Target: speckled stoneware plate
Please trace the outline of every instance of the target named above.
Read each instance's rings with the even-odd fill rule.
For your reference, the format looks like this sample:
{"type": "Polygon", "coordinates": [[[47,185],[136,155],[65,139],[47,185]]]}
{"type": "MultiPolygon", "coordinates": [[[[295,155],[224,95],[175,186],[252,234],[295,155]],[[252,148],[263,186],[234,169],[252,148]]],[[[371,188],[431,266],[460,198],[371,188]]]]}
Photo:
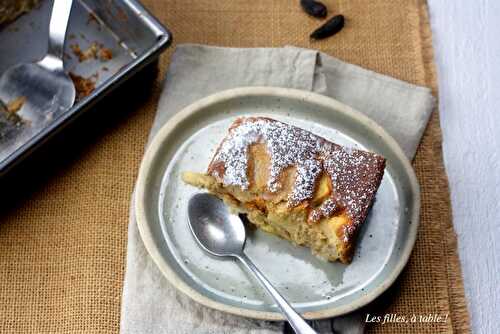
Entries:
{"type": "Polygon", "coordinates": [[[260,286],[237,262],[211,257],[198,246],[188,227],[187,212],[188,199],[199,190],[183,183],[180,177],[182,171],[205,171],[218,144],[225,135],[230,124],[240,115],[267,116],[305,129],[340,144],[376,152],[386,157],[387,167],[373,207],[360,232],[356,251],[351,265],[324,262],[311,254],[309,249],[295,246],[286,241],[260,231],[250,234],[246,246],[246,253],[294,307],[307,318],[314,319],[336,316],[350,312],[372,301],[391,285],[406,264],[415,241],[419,217],[419,188],[411,166],[396,142],[379,126],[358,112],[332,99],[309,92],[287,89],[255,87],[229,90],[205,98],[189,106],[174,116],[158,133],[149,147],[142,163],[136,190],[135,207],[140,234],[149,253],[167,279],[178,289],[203,305],[247,317],[274,320],[283,319],[276,307],[260,286]]]}

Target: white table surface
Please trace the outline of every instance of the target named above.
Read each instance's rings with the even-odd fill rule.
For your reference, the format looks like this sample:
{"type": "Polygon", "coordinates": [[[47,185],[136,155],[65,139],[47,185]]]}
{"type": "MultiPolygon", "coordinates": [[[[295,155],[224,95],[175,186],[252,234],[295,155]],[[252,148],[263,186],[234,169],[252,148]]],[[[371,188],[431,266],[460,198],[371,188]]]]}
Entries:
{"type": "Polygon", "coordinates": [[[439,78],[439,101],[445,163],[450,185],[454,225],[458,236],[459,250],[473,333],[500,333],[500,148],[500,0],[429,0],[429,6],[434,46],[439,78]]]}

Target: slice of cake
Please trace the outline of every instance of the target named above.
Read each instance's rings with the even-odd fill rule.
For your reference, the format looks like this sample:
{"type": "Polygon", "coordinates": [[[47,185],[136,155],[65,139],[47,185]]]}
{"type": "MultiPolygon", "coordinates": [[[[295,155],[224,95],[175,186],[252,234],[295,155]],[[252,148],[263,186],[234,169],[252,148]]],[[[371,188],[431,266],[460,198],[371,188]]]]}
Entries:
{"type": "Polygon", "coordinates": [[[0,0],[0,25],[15,20],[19,16],[24,13],[29,11],[35,7],[39,2],[41,0],[0,0]]]}
{"type": "Polygon", "coordinates": [[[185,183],[206,189],[220,198],[236,212],[246,214],[249,221],[263,230],[289,240],[298,245],[309,246],[314,254],[331,261],[339,260],[345,264],[351,261],[358,229],[365,220],[383,176],[385,165],[385,159],[377,154],[340,146],[302,129],[268,118],[253,117],[237,119],[230,128],[228,133],[219,146],[209,166],[206,174],[187,172],[182,176],[185,183]]]}

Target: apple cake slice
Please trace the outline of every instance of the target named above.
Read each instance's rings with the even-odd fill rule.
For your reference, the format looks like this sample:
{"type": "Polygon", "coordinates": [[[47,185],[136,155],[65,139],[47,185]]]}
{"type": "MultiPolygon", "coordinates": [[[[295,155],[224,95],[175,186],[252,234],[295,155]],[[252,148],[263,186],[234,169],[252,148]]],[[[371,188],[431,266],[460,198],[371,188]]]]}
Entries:
{"type": "Polygon", "coordinates": [[[314,254],[331,261],[339,260],[344,263],[350,263],[352,256],[357,232],[367,215],[383,176],[385,165],[385,159],[377,154],[340,146],[302,129],[272,119],[260,117],[238,118],[230,128],[228,133],[219,146],[205,174],[186,172],[182,175],[184,182],[205,189],[219,197],[236,212],[246,214],[249,221],[265,231],[279,236],[299,245],[310,247],[314,254]]]}

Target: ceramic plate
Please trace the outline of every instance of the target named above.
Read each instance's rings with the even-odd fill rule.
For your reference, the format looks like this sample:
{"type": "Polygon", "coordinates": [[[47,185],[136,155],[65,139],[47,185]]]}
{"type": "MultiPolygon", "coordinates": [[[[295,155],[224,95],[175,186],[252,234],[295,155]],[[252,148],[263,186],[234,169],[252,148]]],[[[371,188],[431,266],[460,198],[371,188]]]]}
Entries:
{"type": "Polygon", "coordinates": [[[350,265],[325,262],[312,255],[309,249],[295,246],[284,240],[259,230],[249,235],[245,250],[249,256],[275,286],[299,312],[309,319],[325,318],[350,312],[372,301],[391,285],[407,262],[415,240],[419,217],[419,188],[410,164],[397,144],[382,128],[363,115],[332,99],[309,92],[287,89],[254,87],[229,90],[205,98],[189,106],[173,117],[157,134],[146,153],[140,169],[135,201],[135,207],[140,234],[149,253],[167,279],[178,289],[199,303],[227,312],[253,318],[273,320],[282,319],[277,307],[253,278],[235,261],[211,257],[197,245],[188,227],[187,210],[188,199],[199,190],[183,183],[180,176],[183,171],[205,171],[218,144],[225,135],[230,124],[239,116],[267,116],[302,128],[342,145],[368,150],[385,156],[387,160],[386,170],[374,204],[366,221],[361,229],[354,258],[350,265]]]}

